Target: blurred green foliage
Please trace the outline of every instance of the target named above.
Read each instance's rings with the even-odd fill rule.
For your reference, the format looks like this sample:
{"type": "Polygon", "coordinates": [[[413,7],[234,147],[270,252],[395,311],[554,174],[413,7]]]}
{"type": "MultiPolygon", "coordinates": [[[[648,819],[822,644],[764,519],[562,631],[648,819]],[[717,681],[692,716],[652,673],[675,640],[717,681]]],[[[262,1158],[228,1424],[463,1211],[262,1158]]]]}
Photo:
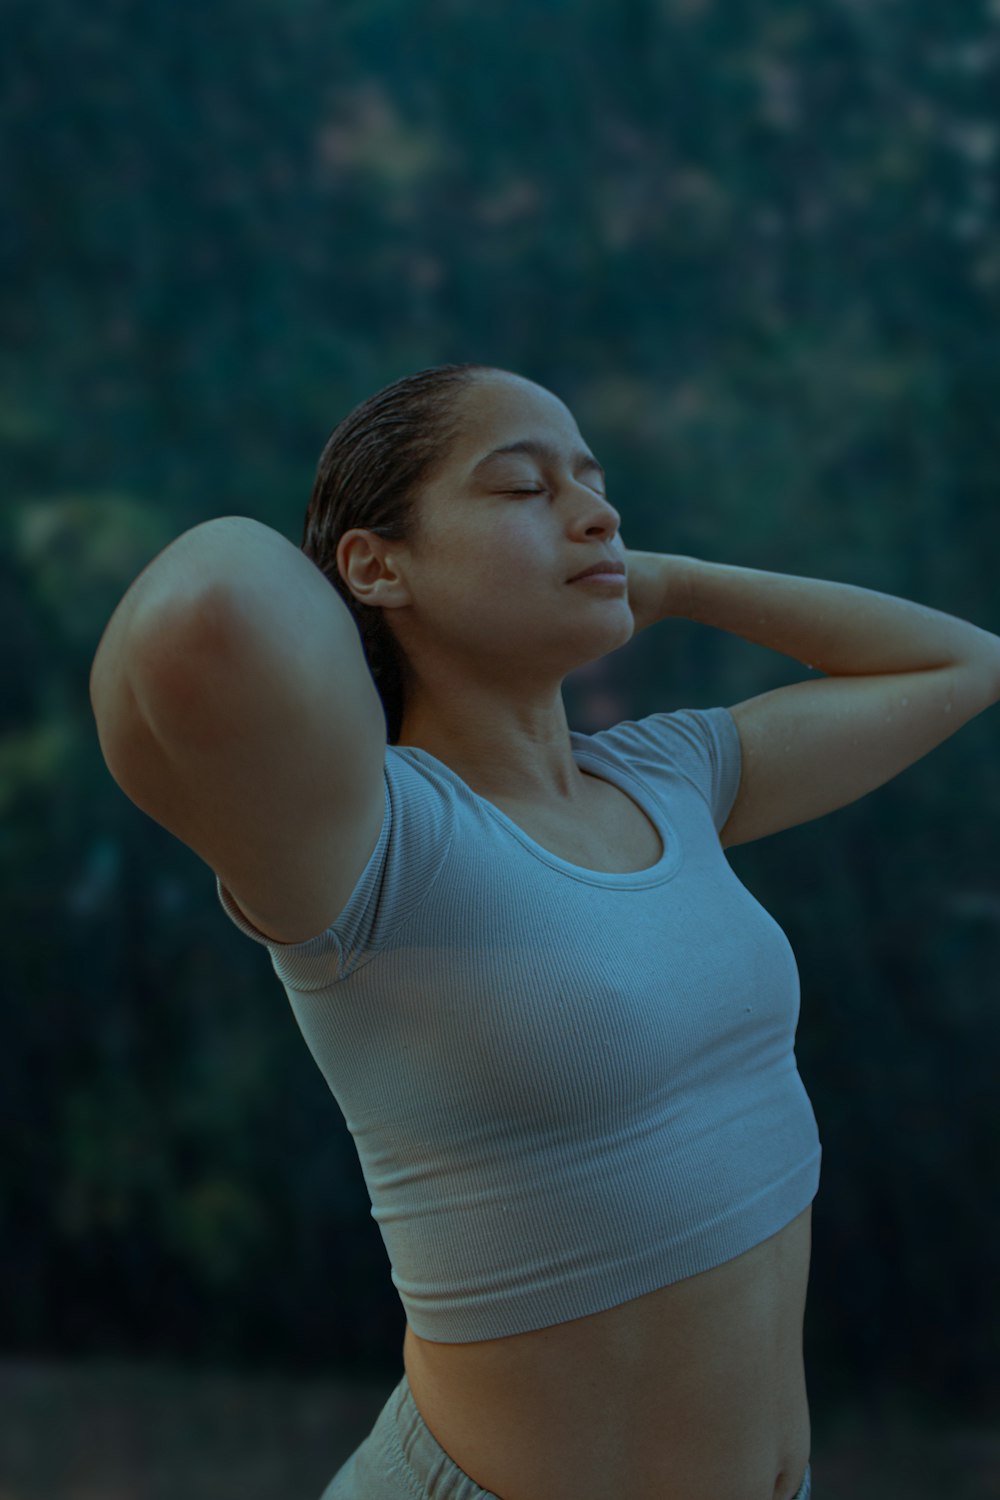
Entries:
{"type": "MultiPolygon", "coordinates": [[[[397,1369],[404,1322],[347,1130],[303,1043],[265,956],[225,920],[207,867],[124,798],[103,765],[87,697],[88,668],[107,619],[130,581],[172,537],[213,514],[254,514],[296,541],[324,439],[355,403],[403,373],[452,360],[484,360],[531,376],[566,399],[606,469],[627,545],[851,582],[916,599],[998,631],[1000,219],[997,208],[999,3],[586,0],[475,6],[459,0],[322,5],[318,0],[177,0],[170,7],[7,0],[0,74],[0,434],[6,497],[0,516],[0,836],[6,976],[0,1068],[0,1229],[4,1267],[0,1344],[8,1352],[137,1354],[304,1369],[397,1369]]],[[[838,815],[730,853],[735,871],[790,935],[803,979],[798,1058],[825,1142],[806,1337],[813,1396],[895,1385],[966,1415],[997,1410],[998,1042],[1000,723],[987,713],[902,778],[838,815]]],[[[687,622],[670,622],[566,683],[571,724],[585,730],[666,708],[730,703],[802,676],[797,663],[687,622]]]]}

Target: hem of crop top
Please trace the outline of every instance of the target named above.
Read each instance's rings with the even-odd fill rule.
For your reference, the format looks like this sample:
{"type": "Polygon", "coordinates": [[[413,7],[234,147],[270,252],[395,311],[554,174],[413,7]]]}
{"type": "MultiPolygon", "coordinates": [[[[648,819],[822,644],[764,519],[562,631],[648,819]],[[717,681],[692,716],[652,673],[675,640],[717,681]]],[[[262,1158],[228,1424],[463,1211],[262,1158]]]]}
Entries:
{"type": "Polygon", "coordinates": [[[703,1273],[740,1256],[784,1228],[816,1199],[821,1177],[822,1145],[819,1141],[806,1158],[761,1189],[748,1201],[735,1202],[707,1223],[690,1226],[669,1245],[641,1243],[598,1268],[586,1267],[554,1284],[535,1285],[528,1293],[523,1287],[507,1286],[502,1296],[459,1299],[440,1294],[435,1307],[431,1298],[416,1299],[393,1270],[392,1279],[413,1332],[430,1342],[466,1343],[517,1335],[605,1311],[655,1291],[661,1287],[703,1273]],[[671,1261],[669,1272],[664,1271],[664,1261],[671,1261]]]}

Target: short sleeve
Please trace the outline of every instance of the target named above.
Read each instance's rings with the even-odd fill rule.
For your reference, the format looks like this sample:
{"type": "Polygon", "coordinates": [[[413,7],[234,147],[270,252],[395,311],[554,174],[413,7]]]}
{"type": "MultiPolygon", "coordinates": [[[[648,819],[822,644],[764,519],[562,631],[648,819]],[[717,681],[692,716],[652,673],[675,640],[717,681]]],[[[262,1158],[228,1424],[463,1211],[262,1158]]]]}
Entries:
{"type": "Polygon", "coordinates": [[[727,707],[714,707],[707,709],[684,709],[650,715],[642,719],[624,721],[592,737],[593,741],[605,743],[655,779],[658,772],[667,770],[682,777],[698,791],[708,805],[716,832],[721,832],[735,801],[742,773],[742,748],[735,720],[727,707]]]}
{"type": "Polygon", "coordinates": [[[377,843],[336,921],[324,931],[298,944],[282,944],[263,935],[243,915],[216,874],[217,898],[224,912],[244,936],[267,949],[277,977],[291,990],[312,991],[344,979],[388,945],[396,932],[413,920],[444,867],[455,825],[454,812],[439,781],[390,746],[384,766],[384,820],[377,843]]]}
{"type": "Polygon", "coordinates": [[[687,740],[696,763],[692,768],[711,810],[717,832],[724,827],[736,798],[742,774],[742,748],[735,720],[727,707],[718,707],[704,710],[686,709],[664,716],[673,722],[672,726],[679,736],[687,740]]]}

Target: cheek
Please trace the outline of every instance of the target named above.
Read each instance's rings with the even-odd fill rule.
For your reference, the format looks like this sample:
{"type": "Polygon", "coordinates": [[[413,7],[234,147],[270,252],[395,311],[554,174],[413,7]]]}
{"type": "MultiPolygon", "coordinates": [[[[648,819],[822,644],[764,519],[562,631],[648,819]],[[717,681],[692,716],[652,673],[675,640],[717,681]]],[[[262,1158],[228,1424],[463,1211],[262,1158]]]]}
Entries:
{"type": "Polygon", "coordinates": [[[539,544],[524,516],[515,512],[516,502],[510,501],[511,510],[494,518],[494,523],[468,542],[463,558],[470,580],[475,576],[483,586],[502,585],[514,570],[522,577],[538,566],[539,544]]]}
{"type": "Polygon", "coordinates": [[[515,530],[497,538],[494,548],[480,563],[479,574],[483,587],[488,589],[496,602],[505,603],[512,609],[518,608],[527,595],[534,595],[552,584],[554,573],[549,553],[542,548],[536,536],[521,535],[515,530]]]}
{"type": "Polygon", "coordinates": [[[559,558],[553,558],[551,538],[541,535],[537,516],[530,513],[531,500],[511,499],[502,502],[488,515],[481,513],[477,527],[452,531],[440,539],[426,583],[449,613],[457,610],[466,613],[479,603],[488,604],[490,614],[516,611],[527,592],[551,587],[559,575],[559,558]]]}

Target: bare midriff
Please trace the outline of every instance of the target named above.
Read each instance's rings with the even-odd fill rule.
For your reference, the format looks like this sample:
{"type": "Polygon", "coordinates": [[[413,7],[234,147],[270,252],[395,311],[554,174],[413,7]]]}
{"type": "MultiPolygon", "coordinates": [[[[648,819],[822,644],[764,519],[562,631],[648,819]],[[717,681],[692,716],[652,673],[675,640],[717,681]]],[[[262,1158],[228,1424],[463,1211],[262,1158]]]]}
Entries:
{"type": "Polygon", "coordinates": [[[416,1407],[438,1443],[475,1483],[505,1500],[771,1500],[791,1500],[801,1485],[812,1447],[803,1355],[803,1327],[811,1251],[811,1206],[778,1233],[733,1260],[599,1313],[522,1334],[471,1343],[436,1343],[421,1338],[407,1325],[402,1357],[416,1407]]]}

